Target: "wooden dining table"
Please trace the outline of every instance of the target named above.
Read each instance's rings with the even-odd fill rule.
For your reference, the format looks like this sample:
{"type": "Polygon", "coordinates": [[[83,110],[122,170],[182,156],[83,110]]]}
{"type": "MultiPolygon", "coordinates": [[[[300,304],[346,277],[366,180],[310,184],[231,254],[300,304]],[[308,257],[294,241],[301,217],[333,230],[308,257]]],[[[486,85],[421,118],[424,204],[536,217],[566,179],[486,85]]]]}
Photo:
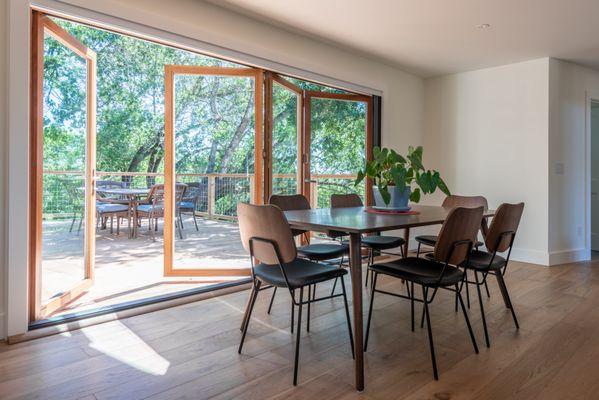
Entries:
{"type": "MultiPolygon", "coordinates": [[[[357,391],[361,391],[365,388],[364,371],[363,326],[363,299],[361,239],[362,235],[400,229],[404,229],[406,255],[409,241],[410,228],[442,224],[445,220],[450,210],[439,206],[428,206],[416,205],[411,208],[414,213],[408,214],[372,213],[367,211],[365,207],[335,208],[285,211],[285,215],[291,228],[325,233],[336,232],[345,232],[349,238],[349,245],[350,253],[349,260],[352,289],[352,298],[355,359],[355,383],[357,391]]],[[[495,213],[489,209],[484,212],[484,217],[492,217],[495,213]]]]}
{"type": "Polygon", "coordinates": [[[105,195],[115,196],[124,198],[127,201],[132,221],[131,228],[129,234],[129,238],[136,238],[138,230],[137,228],[138,224],[137,207],[139,197],[147,196],[150,191],[151,190],[147,188],[143,189],[127,188],[108,188],[104,189],[100,188],[97,188],[96,191],[105,195]]]}

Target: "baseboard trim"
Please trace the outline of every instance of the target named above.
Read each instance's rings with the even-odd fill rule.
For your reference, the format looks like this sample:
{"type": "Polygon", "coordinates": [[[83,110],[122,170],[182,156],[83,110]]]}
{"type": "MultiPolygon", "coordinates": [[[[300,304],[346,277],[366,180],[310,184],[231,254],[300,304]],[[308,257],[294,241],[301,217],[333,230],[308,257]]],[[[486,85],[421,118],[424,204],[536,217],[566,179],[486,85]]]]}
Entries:
{"type": "Polygon", "coordinates": [[[579,249],[563,250],[549,253],[549,264],[550,266],[563,264],[583,261],[587,261],[591,259],[591,254],[590,250],[583,248],[579,249]]]}

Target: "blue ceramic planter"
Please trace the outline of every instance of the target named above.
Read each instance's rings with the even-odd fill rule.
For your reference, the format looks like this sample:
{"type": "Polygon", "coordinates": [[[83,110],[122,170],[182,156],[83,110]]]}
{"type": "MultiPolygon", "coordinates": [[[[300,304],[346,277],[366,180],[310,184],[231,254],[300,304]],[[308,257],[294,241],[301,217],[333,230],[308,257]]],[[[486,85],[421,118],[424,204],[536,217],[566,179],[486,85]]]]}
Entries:
{"type": "Polygon", "coordinates": [[[402,210],[409,209],[408,204],[409,199],[411,192],[410,187],[406,187],[402,193],[397,187],[393,186],[389,186],[388,188],[391,198],[389,204],[386,204],[383,199],[377,186],[373,186],[373,191],[376,208],[384,208],[398,210],[402,210]]]}

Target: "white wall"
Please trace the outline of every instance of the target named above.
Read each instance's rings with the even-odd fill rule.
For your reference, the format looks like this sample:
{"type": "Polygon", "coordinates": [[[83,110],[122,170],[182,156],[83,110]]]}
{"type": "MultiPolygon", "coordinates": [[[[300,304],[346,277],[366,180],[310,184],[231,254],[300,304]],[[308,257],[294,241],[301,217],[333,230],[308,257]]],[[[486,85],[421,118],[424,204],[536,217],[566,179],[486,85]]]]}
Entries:
{"type": "Polygon", "coordinates": [[[7,160],[6,151],[8,140],[7,117],[7,65],[7,57],[8,53],[7,49],[8,41],[7,33],[8,27],[7,6],[7,2],[3,0],[0,3],[0,338],[4,337],[5,333],[5,313],[6,295],[4,275],[6,268],[5,237],[6,231],[6,204],[5,197],[6,193],[7,171],[7,160]]]}
{"type": "MultiPolygon", "coordinates": [[[[525,208],[512,255],[514,259],[544,264],[548,264],[548,120],[548,81],[549,59],[539,59],[526,62],[429,79],[425,83],[425,116],[424,135],[425,161],[428,167],[438,169],[453,193],[464,195],[483,195],[488,199],[490,208],[494,208],[503,202],[525,202],[525,208]]],[[[425,200],[426,202],[440,203],[440,197],[425,200]]]]}
{"type": "Polygon", "coordinates": [[[590,209],[588,209],[590,197],[590,145],[587,149],[590,98],[599,99],[599,72],[564,61],[553,59],[550,62],[550,100],[549,159],[549,248],[553,263],[560,263],[589,258],[590,244],[590,209]],[[556,164],[563,165],[563,174],[556,174],[556,164]]]}
{"type": "MultiPolygon", "coordinates": [[[[80,12],[88,16],[98,12],[98,18],[115,20],[112,16],[118,16],[123,24],[132,22],[162,30],[166,36],[179,35],[182,40],[198,40],[248,54],[247,60],[256,57],[299,68],[310,72],[376,89],[383,93],[383,144],[403,150],[410,144],[421,144],[424,83],[422,79],[382,63],[306,37],[301,36],[199,1],[189,0],[104,0],[66,0],[61,2],[49,0],[36,0],[36,4],[53,9],[71,9],[75,6],[80,7],[80,12]]],[[[0,270],[0,314],[6,311],[7,335],[17,335],[27,329],[27,221],[27,192],[28,138],[25,133],[28,129],[28,98],[29,0],[0,0],[2,5],[10,3],[10,48],[0,47],[0,62],[10,53],[10,80],[0,73],[0,91],[5,85],[9,87],[10,117],[8,133],[10,148],[3,142],[0,151],[0,161],[9,162],[10,191],[0,185],[0,198],[7,196],[10,217],[8,226],[10,241],[0,236],[0,243],[7,242],[8,264],[0,270]]],[[[8,24],[3,13],[0,20],[0,42],[6,42],[8,24]]],[[[6,220],[1,220],[0,227],[7,226],[6,220]]],[[[0,204],[0,212],[7,207],[0,204]]],[[[0,118],[5,115],[0,107],[0,118]]],[[[4,337],[4,328],[0,333],[0,337],[4,337]]]]}

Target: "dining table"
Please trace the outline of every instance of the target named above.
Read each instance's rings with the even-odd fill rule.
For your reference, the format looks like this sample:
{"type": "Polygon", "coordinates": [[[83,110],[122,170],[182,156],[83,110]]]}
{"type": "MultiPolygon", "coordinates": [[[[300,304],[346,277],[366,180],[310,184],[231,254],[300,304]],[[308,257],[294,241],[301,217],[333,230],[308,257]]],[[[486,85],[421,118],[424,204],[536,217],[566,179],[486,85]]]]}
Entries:
{"type": "MultiPolygon", "coordinates": [[[[410,228],[442,224],[446,219],[450,209],[439,206],[413,205],[409,213],[400,213],[378,212],[368,207],[331,208],[285,211],[285,215],[291,228],[329,234],[333,232],[342,232],[349,236],[349,263],[352,291],[352,301],[355,359],[355,386],[358,391],[363,391],[365,386],[364,369],[363,328],[363,296],[361,239],[363,234],[374,234],[385,231],[398,230],[404,229],[405,249],[404,254],[407,254],[410,232],[410,228]]],[[[494,210],[485,210],[483,216],[486,218],[494,216],[494,210]]]]}
{"type": "Polygon", "coordinates": [[[129,238],[133,238],[137,237],[138,226],[137,207],[139,197],[146,196],[150,193],[150,188],[135,189],[137,188],[97,188],[96,191],[105,195],[118,197],[126,200],[128,204],[129,210],[132,220],[132,227],[129,233],[129,238]]]}

